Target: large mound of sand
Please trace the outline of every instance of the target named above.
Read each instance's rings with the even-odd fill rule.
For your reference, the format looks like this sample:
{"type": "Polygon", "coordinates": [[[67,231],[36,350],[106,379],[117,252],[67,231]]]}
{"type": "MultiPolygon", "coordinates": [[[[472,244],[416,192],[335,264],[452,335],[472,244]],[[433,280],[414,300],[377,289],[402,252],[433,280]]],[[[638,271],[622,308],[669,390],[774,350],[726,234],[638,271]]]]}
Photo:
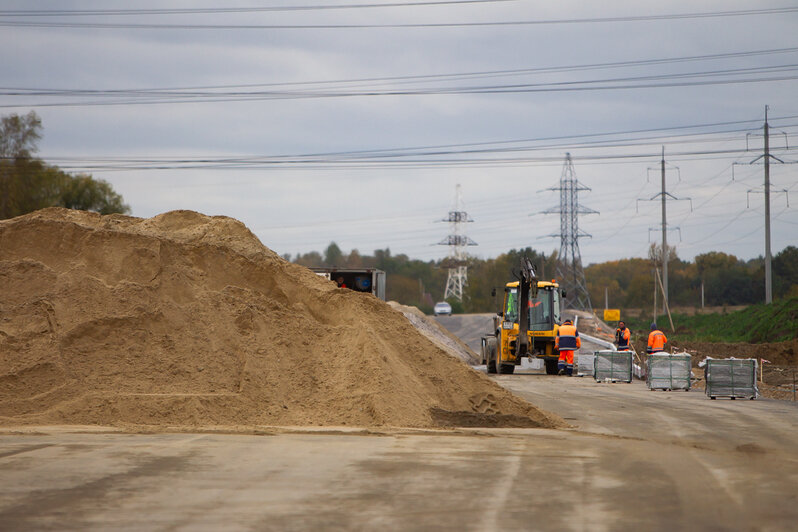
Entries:
{"type": "Polygon", "coordinates": [[[370,295],[337,288],[302,267],[286,262],[261,244],[244,225],[233,219],[178,210],[148,219],[56,209],[48,209],[0,223],[0,424],[77,424],[173,426],[246,425],[330,425],[430,427],[460,425],[495,426],[553,426],[559,423],[447,354],[416,331],[401,314],[370,295]]]}
{"type": "Polygon", "coordinates": [[[419,332],[446,352],[468,364],[472,365],[479,364],[480,360],[478,355],[471,350],[468,346],[439,323],[433,318],[426,315],[416,307],[412,306],[403,305],[395,301],[388,301],[389,305],[403,314],[408,320],[419,332]]]}

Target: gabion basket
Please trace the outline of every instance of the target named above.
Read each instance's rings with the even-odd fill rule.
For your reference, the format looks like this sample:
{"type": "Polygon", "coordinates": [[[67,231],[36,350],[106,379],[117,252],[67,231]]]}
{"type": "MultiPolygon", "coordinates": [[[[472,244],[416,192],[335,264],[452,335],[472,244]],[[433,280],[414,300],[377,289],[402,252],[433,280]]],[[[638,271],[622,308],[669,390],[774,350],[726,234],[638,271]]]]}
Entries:
{"type": "Polygon", "coordinates": [[[756,359],[706,359],[705,369],[706,394],[712,399],[719,397],[728,397],[732,399],[740,398],[755,399],[758,395],[758,390],[756,386],[757,370],[756,359]]]}
{"type": "Polygon", "coordinates": [[[649,389],[654,390],[689,390],[691,386],[692,367],[690,354],[684,353],[675,354],[663,353],[655,353],[648,356],[647,365],[647,377],[646,381],[649,389]]]}
{"type": "Polygon", "coordinates": [[[631,351],[616,351],[607,350],[594,352],[594,377],[597,382],[611,381],[628,382],[632,382],[632,359],[633,355],[631,351]]]}

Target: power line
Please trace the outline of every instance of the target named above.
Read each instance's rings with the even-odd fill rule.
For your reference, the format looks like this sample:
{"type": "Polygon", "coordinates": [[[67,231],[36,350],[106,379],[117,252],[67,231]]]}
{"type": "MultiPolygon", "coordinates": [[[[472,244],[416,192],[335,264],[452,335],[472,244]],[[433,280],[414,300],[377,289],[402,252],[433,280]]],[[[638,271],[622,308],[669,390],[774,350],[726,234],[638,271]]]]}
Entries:
{"type": "Polygon", "coordinates": [[[53,96],[57,95],[84,96],[107,95],[134,95],[168,93],[184,91],[215,91],[225,89],[240,89],[262,87],[272,87],[349,84],[369,82],[421,82],[429,80],[447,80],[463,78],[510,76],[543,73],[568,72],[602,69],[619,68],[717,60],[798,52],[798,47],[782,48],[675,57],[570,65],[523,68],[484,71],[360,78],[329,80],[243,84],[209,85],[178,87],[109,89],[76,89],[0,87],[1,94],[12,95],[53,96]]]}
{"type": "MultiPolygon", "coordinates": [[[[553,92],[576,92],[706,86],[787,81],[798,79],[798,74],[786,74],[798,70],[798,64],[715,71],[707,71],[633,77],[539,83],[486,85],[482,86],[442,87],[407,89],[386,89],[303,91],[297,90],[186,94],[160,92],[147,94],[137,99],[101,101],[31,103],[0,105],[0,108],[41,107],[80,107],[118,105],[143,105],[189,103],[218,103],[329,98],[481,94],[484,95],[548,93],[553,92]],[[701,79],[737,74],[741,76],[750,76],[756,74],[776,74],[781,72],[785,74],[755,77],[734,77],[722,79],[701,79]]],[[[106,92],[105,96],[120,96],[106,92]]],[[[104,95],[93,92],[92,96],[104,95]]],[[[12,96],[22,95],[5,93],[12,96]]]]}
{"type": "Polygon", "coordinates": [[[508,2],[515,0],[440,0],[434,1],[390,3],[370,3],[352,4],[255,7],[201,8],[140,9],[71,10],[0,10],[0,16],[7,17],[58,17],[81,16],[178,15],[209,14],[231,14],[269,12],[313,11],[376,8],[418,7],[429,6],[478,4],[508,2]]]}
{"type": "MultiPolygon", "coordinates": [[[[168,162],[128,164],[101,164],[63,165],[62,169],[71,170],[81,169],[91,171],[130,170],[231,169],[240,170],[247,169],[251,170],[285,168],[328,169],[336,168],[352,170],[359,169],[394,168],[467,167],[482,167],[486,168],[525,163],[553,163],[558,159],[554,156],[493,159],[486,158],[476,159],[455,159],[451,158],[434,160],[417,159],[369,161],[343,161],[329,160],[325,161],[311,160],[271,161],[267,160],[244,164],[231,164],[226,162],[214,163],[205,162],[195,163],[188,162],[172,163],[168,162]]],[[[651,159],[659,155],[654,152],[636,153],[592,155],[579,157],[580,162],[592,162],[630,160],[635,161],[651,159]]],[[[692,160],[702,158],[707,155],[730,155],[739,156],[740,150],[703,150],[674,152],[673,156],[692,160]]],[[[789,148],[789,151],[794,151],[798,148],[789,148]]]]}
{"type": "MultiPolygon", "coordinates": [[[[154,162],[175,163],[185,162],[200,163],[206,162],[210,163],[227,162],[232,163],[261,162],[265,160],[310,159],[317,161],[337,160],[350,157],[381,158],[407,156],[432,156],[471,153],[492,153],[510,151],[529,151],[555,149],[565,146],[576,149],[588,146],[606,149],[621,146],[636,135],[720,128],[727,126],[743,126],[737,128],[714,131],[702,131],[684,133],[678,136],[685,137],[704,136],[745,131],[749,129],[746,125],[760,121],[755,119],[629,130],[568,135],[495,140],[476,142],[429,145],[330,152],[314,152],[302,154],[287,154],[271,156],[229,156],[214,158],[208,157],[194,158],[186,156],[171,156],[162,158],[116,157],[49,157],[45,159],[66,162],[127,163],[133,164],[154,162]],[[503,146],[526,143],[531,144],[555,141],[555,143],[522,147],[500,148],[490,146],[503,146]],[[598,139],[608,137],[622,137],[614,141],[591,141],[586,139],[598,139]],[[597,146],[594,142],[602,142],[597,146]]],[[[660,144],[665,139],[672,139],[667,142],[673,144],[674,135],[656,135],[641,138],[660,144]]],[[[785,120],[798,118],[798,114],[776,118],[772,120],[785,120]]],[[[797,125],[783,125],[780,127],[794,127],[797,125]]]]}
{"type": "Polygon", "coordinates": [[[0,20],[0,26],[9,27],[92,29],[134,29],[157,30],[297,30],[346,29],[378,29],[439,28],[552,25],[636,22],[738,17],[787,14],[798,12],[798,7],[780,8],[668,14],[629,16],[531,20],[469,22],[407,23],[367,24],[183,24],[123,23],[105,23],[49,22],[6,20],[0,20]]]}

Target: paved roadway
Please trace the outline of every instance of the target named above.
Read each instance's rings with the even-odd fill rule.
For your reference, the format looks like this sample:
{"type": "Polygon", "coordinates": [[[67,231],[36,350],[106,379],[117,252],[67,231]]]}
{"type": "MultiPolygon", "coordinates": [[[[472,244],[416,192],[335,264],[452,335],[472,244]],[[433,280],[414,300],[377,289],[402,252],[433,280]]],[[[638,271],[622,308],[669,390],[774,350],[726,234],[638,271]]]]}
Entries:
{"type": "Polygon", "coordinates": [[[567,430],[488,429],[434,432],[407,431],[347,432],[325,428],[315,432],[265,431],[261,434],[122,434],[49,427],[33,431],[0,430],[0,530],[614,530],[796,530],[798,518],[798,406],[789,402],[709,400],[701,392],[649,392],[642,383],[601,385],[589,379],[548,376],[532,371],[491,377],[528,400],[565,418],[573,427],[567,430]]]}

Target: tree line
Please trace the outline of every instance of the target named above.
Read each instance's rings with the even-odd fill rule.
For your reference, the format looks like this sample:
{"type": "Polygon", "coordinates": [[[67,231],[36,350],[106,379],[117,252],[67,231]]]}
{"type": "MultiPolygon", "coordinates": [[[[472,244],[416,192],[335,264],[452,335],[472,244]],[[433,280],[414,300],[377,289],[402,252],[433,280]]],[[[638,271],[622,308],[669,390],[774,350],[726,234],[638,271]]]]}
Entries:
{"type": "MultiPolygon", "coordinates": [[[[705,306],[730,306],[760,303],[764,301],[764,261],[762,257],[744,260],[723,252],[713,251],[696,256],[693,261],[681,260],[671,248],[669,254],[669,302],[672,307],[701,307],[702,284],[705,306]]],[[[372,255],[364,255],[355,249],[345,254],[334,241],[324,251],[284,256],[288,260],[310,267],[377,268],[387,273],[386,294],[388,299],[415,306],[430,314],[434,303],[443,299],[449,266],[445,260],[420,261],[403,254],[392,255],[389,248],[374,251],[372,255]]],[[[587,287],[594,308],[603,308],[606,294],[611,308],[651,308],[654,302],[655,270],[659,265],[660,250],[653,245],[647,258],[630,258],[588,265],[584,269],[587,287]]],[[[455,312],[495,312],[500,306],[501,289],[506,282],[514,280],[513,274],[522,256],[528,256],[536,266],[542,279],[554,278],[558,259],[556,251],[546,254],[528,247],[523,249],[513,249],[492,259],[469,258],[466,294],[462,302],[449,300],[455,312]],[[492,295],[493,288],[497,289],[497,296],[492,295]]],[[[788,246],[774,256],[772,264],[774,299],[798,297],[798,247],[788,246]]]]}
{"type": "Polygon", "coordinates": [[[25,115],[11,114],[0,118],[0,219],[7,219],[47,207],[54,206],[98,212],[102,214],[129,213],[131,209],[106,181],[95,179],[87,174],[72,175],[34,156],[38,149],[38,143],[42,134],[42,122],[36,113],[32,111],[25,115]]]}

